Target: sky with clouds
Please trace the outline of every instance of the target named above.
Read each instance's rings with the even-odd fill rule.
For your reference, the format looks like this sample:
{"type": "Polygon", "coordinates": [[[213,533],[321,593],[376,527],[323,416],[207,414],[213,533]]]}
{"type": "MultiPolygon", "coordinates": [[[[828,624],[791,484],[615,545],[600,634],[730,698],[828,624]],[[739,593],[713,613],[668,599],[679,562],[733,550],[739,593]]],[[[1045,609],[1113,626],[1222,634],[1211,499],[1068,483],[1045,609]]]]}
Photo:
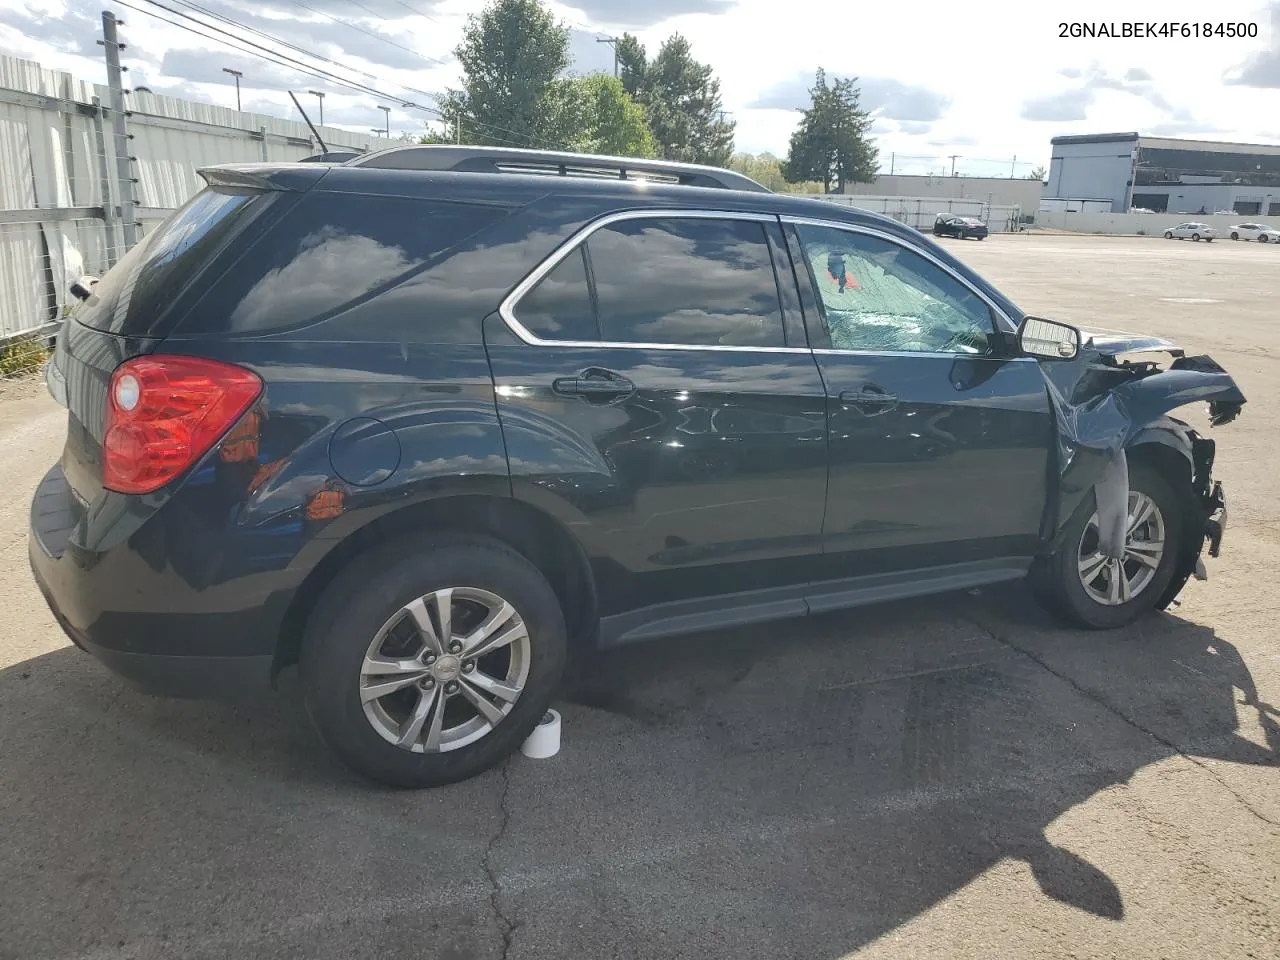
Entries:
{"type": "MultiPolygon", "coordinates": [[[[1280,143],[1280,0],[1169,0],[1124,3],[1081,0],[1056,8],[984,1],[918,0],[913,3],[837,3],[815,0],[576,0],[547,3],[570,29],[575,72],[612,70],[611,47],[598,39],[632,32],[653,51],[674,31],[688,37],[698,58],[711,64],[721,81],[725,107],[736,121],[738,149],[784,153],[818,66],[835,76],[857,78],[885,166],[912,173],[949,170],[953,154],[958,173],[1021,175],[1048,161],[1050,136],[1133,130],[1149,135],[1280,143]],[[1060,38],[1060,23],[1118,23],[1118,6],[1129,20],[1257,24],[1255,38],[1060,38]]],[[[285,91],[293,89],[305,103],[319,103],[304,91],[322,91],[326,123],[366,132],[384,121],[375,98],[299,70],[304,63],[397,98],[390,117],[391,133],[418,132],[432,117],[430,96],[458,83],[455,48],[468,15],[482,8],[485,0],[160,0],[172,13],[144,0],[0,0],[0,51],[102,83],[101,10],[113,10],[123,21],[129,82],[164,94],[234,106],[235,90],[224,67],[243,72],[243,108],[281,117],[294,111],[285,91]],[[247,44],[275,52],[272,64],[247,44]],[[184,14],[213,25],[197,27],[184,14]]]]}

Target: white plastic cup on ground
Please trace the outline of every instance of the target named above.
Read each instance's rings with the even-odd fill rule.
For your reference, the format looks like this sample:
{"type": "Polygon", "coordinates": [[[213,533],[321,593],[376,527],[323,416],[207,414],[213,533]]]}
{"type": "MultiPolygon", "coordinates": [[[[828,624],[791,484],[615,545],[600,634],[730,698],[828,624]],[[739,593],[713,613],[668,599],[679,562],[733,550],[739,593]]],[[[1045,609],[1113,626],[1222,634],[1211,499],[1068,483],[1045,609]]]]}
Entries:
{"type": "Polygon", "coordinates": [[[561,715],[553,709],[549,709],[534,730],[522,745],[521,752],[527,757],[534,759],[547,759],[557,754],[560,747],[561,725],[561,715]]]}

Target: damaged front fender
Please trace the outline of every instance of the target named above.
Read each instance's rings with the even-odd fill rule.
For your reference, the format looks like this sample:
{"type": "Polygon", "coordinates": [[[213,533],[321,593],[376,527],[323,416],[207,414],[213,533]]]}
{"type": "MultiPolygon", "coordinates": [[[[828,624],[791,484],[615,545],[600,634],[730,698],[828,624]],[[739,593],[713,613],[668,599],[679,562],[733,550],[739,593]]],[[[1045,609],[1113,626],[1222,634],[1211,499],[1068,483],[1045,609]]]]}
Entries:
{"type": "Polygon", "coordinates": [[[1195,569],[1206,535],[1211,541],[1211,554],[1216,556],[1220,525],[1215,532],[1215,511],[1223,510],[1221,489],[1210,480],[1215,444],[1166,414],[1195,401],[1208,403],[1210,422],[1216,427],[1237,418],[1246,400],[1236,383],[1223,368],[1207,356],[1187,357],[1171,343],[1155,338],[1084,334],[1079,354],[1071,361],[1041,360],[1040,366],[1046,380],[1055,417],[1057,440],[1055,471],[1044,526],[1049,553],[1061,546],[1059,536],[1071,515],[1090,492],[1094,494],[1099,519],[1100,550],[1109,557],[1123,556],[1127,526],[1129,453],[1138,446],[1154,442],[1176,450],[1187,459],[1192,488],[1184,492],[1190,513],[1189,542],[1181,547],[1175,579],[1161,606],[1171,601],[1195,569]],[[1134,360],[1127,357],[1155,351],[1172,356],[1166,367],[1154,360],[1134,360]]]}

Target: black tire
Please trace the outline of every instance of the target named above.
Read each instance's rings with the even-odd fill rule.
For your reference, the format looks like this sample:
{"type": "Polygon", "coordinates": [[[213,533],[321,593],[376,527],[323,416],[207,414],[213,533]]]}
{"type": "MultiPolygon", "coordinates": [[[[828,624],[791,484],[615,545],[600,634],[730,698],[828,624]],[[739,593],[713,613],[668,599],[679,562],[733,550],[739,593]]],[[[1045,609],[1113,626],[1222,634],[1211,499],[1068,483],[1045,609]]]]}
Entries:
{"type": "Polygon", "coordinates": [[[1260,234],[1258,238],[1259,242],[1264,243],[1270,242],[1265,234],[1260,234]]]}
{"type": "Polygon", "coordinates": [[[1031,577],[1033,593],[1047,606],[1072,624],[1090,629],[1113,629],[1125,626],[1153,610],[1174,576],[1177,559],[1185,528],[1185,517],[1181,500],[1163,477],[1148,465],[1130,463],[1130,490],[1144,493],[1155,502],[1163,518],[1165,527],[1165,548],[1154,576],[1139,594],[1126,603],[1109,606],[1094,600],[1085,590],[1078,568],[1078,550],[1087,525],[1097,509],[1091,492],[1066,524],[1059,551],[1040,564],[1031,577]]]}
{"type": "Polygon", "coordinates": [[[359,556],[334,580],[309,618],[302,645],[300,671],[308,713],[328,746],[353,770],[377,782],[397,787],[424,788],[466,780],[496,765],[521,746],[551,704],[562,677],[568,649],[565,624],[557,596],[540,572],[527,560],[496,540],[480,537],[447,536],[423,543],[405,538],[359,556]],[[404,605],[439,588],[469,586],[492,592],[513,605],[529,631],[530,663],[523,691],[509,713],[480,739],[454,750],[416,753],[384,740],[366,716],[359,695],[361,665],[368,647],[384,623],[404,605]]]}
{"type": "Polygon", "coordinates": [[[1239,240],[1239,237],[1238,232],[1232,232],[1231,237],[1232,241],[1239,240]]]}
{"type": "Polygon", "coordinates": [[[1191,237],[1193,242],[1198,242],[1201,238],[1198,233],[1193,233],[1191,237]]]}
{"type": "Polygon", "coordinates": [[[1166,231],[1163,236],[1167,239],[1173,239],[1173,235],[1171,231],[1166,231]]]}

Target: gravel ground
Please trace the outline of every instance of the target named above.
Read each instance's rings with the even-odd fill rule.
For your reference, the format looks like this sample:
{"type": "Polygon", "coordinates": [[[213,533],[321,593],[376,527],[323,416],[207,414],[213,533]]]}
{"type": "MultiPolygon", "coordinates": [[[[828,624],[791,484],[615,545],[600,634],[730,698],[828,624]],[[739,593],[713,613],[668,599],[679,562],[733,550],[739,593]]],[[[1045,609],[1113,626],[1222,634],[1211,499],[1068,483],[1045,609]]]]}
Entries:
{"type": "Polygon", "coordinates": [[[950,244],[1029,309],[1077,322],[1170,335],[1220,360],[1251,399],[1239,421],[1214,433],[1232,513],[1223,555],[1176,609],[1114,634],[1065,630],[1012,587],[652,644],[599,658],[587,688],[566,704],[564,750],[548,762],[515,758],[499,770],[452,788],[416,793],[374,789],[339,768],[307,726],[293,681],[265,702],[239,706],[155,699],[133,692],[65,642],[31,582],[26,563],[26,509],[34,485],[61,450],[65,419],[36,382],[0,385],[0,487],[15,494],[0,506],[0,823],[0,959],[221,957],[638,958],[1034,957],[1225,958],[1280,956],[1280,658],[1277,649],[1280,496],[1276,286],[1280,250],[1252,244],[1019,235],[950,244]]]}

